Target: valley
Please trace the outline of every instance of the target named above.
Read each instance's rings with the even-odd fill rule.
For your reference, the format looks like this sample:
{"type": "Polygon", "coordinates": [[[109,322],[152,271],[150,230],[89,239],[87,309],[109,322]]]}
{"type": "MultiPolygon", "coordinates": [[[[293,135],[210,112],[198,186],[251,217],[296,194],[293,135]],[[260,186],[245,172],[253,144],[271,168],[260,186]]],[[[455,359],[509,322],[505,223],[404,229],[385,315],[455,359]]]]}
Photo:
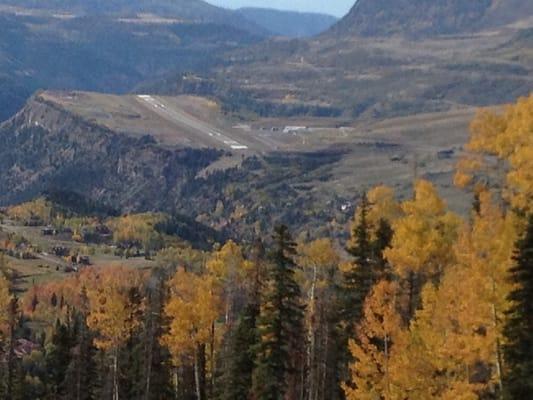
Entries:
{"type": "Polygon", "coordinates": [[[438,185],[454,209],[463,212],[471,200],[452,185],[453,170],[467,140],[469,122],[475,114],[475,108],[463,108],[452,111],[420,114],[415,116],[350,122],[343,118],[254,118],[247,120],[225,113],[217,102],[193,96],[109,95],[87,92],[66,92],[48,91],[37,94],[17,116],[0,126],[0,132],[6,151],[0,155],[5,173],[0,182],[13,188],[0,197],[0,204],[25,201],[50,188],[77,192],[91,200],[129,211],[174,210],[190,216],[212,228],[249,237],[262,232],[262,227],[283,220],[297,232],[315,231],[321,223],[328,222],[331,236],[343,236],[353,208],[362,192],[378,184],[392,185],[402,199],[410,195],[413,180],[417,177],[430,179],[438,185]],[[293,214],[294,204],[306,204],[307,212],[293,214]],[[33,149],[31,153],[18,153],[14,148],[33,149]],[[261,221],[260,225],[249,224],[253,221],[261,221]],[[222,213],[213,213],[222,206],[222,213]],[[47,146],[46,154],[40,146],[47,146]]]}
{"type": "MultiPolygon", "coordinates": [[[[351,11],[339,20],[327,15],[248,7],[231,0],[225,10],[201,0],[0,0],[0,399],[17,400],[363,400],[523,400],[533,398],[533,94],[533,1],[519,0],[355,0],[351,11]]],[[[253,7],[272,6],[266,0],[253,7]]]]}

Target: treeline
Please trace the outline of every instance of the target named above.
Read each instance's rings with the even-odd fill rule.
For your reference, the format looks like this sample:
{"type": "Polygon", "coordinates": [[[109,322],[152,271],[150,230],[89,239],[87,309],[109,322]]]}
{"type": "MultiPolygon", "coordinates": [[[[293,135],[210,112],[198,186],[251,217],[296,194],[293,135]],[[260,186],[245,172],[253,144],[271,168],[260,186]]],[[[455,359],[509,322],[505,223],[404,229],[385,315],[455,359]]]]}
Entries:
{"type": "Polygon", "coordinates": [[[251,244],[238,245],[231,241],[209,252],[177,247],[162,249],[157,256],[157,268],[150,271],[121,268],[87,269],[62,281],[35,286],[19,301],[10,291],[7,279],[0,280],[0,324],[3,333],[0,372],[0,398],[13,399],[166,399],[216,400],[443,399],[529,399],[533,397],[533,208],[533,157],[533,95],[499,114],[482,112],[472,124],[472,138],[457,171],[456,183],[472,189],[475,201],[466,219],[450,211],[431,183],[423,180],[415,183],[412,197],[400,202],[391,188],[380,186],[370,190],[360,203],[353,219],[350,241],[341,248],[327,238],[296,244],[286,226],[275,227],[272,238],[263,237],[251,244]]]}

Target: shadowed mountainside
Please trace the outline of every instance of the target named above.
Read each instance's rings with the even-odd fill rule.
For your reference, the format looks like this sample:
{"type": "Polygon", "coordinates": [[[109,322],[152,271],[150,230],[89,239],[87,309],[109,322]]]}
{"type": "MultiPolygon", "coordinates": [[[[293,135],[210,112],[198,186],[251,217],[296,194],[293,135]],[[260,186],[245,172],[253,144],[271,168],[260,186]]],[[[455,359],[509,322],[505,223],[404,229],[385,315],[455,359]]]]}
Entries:
{"type": "Polygon", "coordinates": [[[246,18],[276,35],[291,37],[309,37],[317,35],[325,31],[337,22],[337,18],[326,14],[293,12],[261,8],[253,8],[242,8],[236,11],[246,18]]]}

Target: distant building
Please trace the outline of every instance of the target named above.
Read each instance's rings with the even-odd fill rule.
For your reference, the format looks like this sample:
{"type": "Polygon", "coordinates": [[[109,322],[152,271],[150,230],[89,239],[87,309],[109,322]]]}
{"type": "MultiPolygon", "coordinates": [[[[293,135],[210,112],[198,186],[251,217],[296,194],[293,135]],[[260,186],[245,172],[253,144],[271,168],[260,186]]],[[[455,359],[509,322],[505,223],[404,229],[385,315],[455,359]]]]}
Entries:
{"type": "Polygon", "coordinates": [[[298,131],[308,130],[306,126],[287,126],[283,129],[283,133],[294,133],[298,131]]]}
{"type": "Polygon", "coordinates": [[[56,231],[51,227],[46,227],[42,229],[41,232],[43,236],[52,236],[56,234],[56,231]]]}
{"type": "Polygon", "coordinates": [[[448,150],[443,150],[438,152],[437,155],[438,159],[442,160],[445,159],[449,159],[453,157],[455,153],[455,150],[453,149],[446,149],[448,150]]]}
{"type": "Polygon", "coordinates": [[[80,265],[90,265],[90,259],[88,256],[84,256],[78,255],[76,261],[77,264],[80,265]]]}
{"type": "Polygon", "coordinates": [[[341,205],[341,210],[342,212],[346,212],[350,211],[352,207],[352,203],[351,202],[347,202],[341,205]]]}

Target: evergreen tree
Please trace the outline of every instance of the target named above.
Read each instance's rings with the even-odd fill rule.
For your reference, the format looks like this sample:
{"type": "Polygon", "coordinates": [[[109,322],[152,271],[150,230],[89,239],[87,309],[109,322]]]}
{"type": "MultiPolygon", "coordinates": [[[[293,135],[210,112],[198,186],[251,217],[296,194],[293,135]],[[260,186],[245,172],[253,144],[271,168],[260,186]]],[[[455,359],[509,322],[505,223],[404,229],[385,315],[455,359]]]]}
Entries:
{"type": "Polygon", "coordinates": [[[260,314],[258,320],[258,333],[260,341],[256,348],[257,352],[256,368],[253,377],[253,386],[254,398],[261,400],[280,400],[284,398],[297,398],[294,394],[287,392],[301,389],[298,383],[299,369],[303,363],[301,355],[301,345],[303,334],[303,320],[304,316],[300,289],[294,278],[296,265],[292,257],[296,254],[295,245],[286,226],[281,226],[275,229],[274,242],[274,248],[270,256],[271,263],[267,281],[262,298],[260,314]]]}
{"type": "Polygon", "coordinates": [[[71,350],[72,344],[71,337],[71,333],[66,325],[57,320],[54,331],[52,335],[51,342],[47,349],[45,362],[47,374],[47,380],[49,393],[56,397],[61,397],[65,395],[66,390],[64,385],[67,369],[71,360],[71,350]]]}
{"type": "Polygon", "coordinates": [[[337,353],[339,365],[337,374],[339,394],[340,399],[344,397],[340,388],[342,383],[350,380],[349,371],[349,364],[354,361],[348,347],[348,340],[354,336],[356,327],[363,317],[365,300],[370,293],[374,285],[381,279],[387,275],[388,269],[388,264],[384,256],[385,249],[390,246],[393,235],[393,231],[388,221],[382,218],[377,222],[377,227],[372,227],[368,219],[371,206],[365,193],[358,208],[350,244],[347,250],[353,258],[350,268],[344,273],[339,296],[340,302],[338,320],[338,328],[335,339],[339,347],[337,353]],[[375,234],[373,239],[370,231],[375,228],[375,234]]]}
{"type": "Polygon", "coordinates": [[[18,338],[18,334],[17,330],[20,317],[19,305],[17,297],[12,297],[9,303],[8,308],[7,322],[8,324],[7,332],[6,359],[6,370],[4,375],[5,381],[3,385],[4,389],[3,397],[7,400],[13,400],[19,397],[20,392],[18,383],[20,375],[18,372],[18,360],[15,353],[16,343],[18,338]]]}
{"type": "Polygon", "coordinates": [[[143,297],[138,287],[132,287],[128,289],[127,300],[127,305],[129,313],[127,324],[132,327],[127,340],[120,354],[122,359],[118,364],[123,366],[120,376],[121,381],[119,385],[121,393],[120,398],[133,399],[140,398],[143,391],[142,366],[143,360],[142,343],[139,329],[135,325],[135,321],[141,320],[143,315],[142,307],[143,297]]]}
{"type": "Polygon", "coordinates": [[[226,369],[222,378],[224,387],[220,399],[223,400],[248,400],[252,387],[252,373],[254,368],[255,354],[253,350],[258,342],[256,327],[257,318],[259,314],[259,307],[255,302],[248,305],[242,313],[234,330],[229,338],[230,344],[228,347],[227,364],[226,369]]]}
{"type": "Polygon", "coordinates": [[[143,394],[143,399],[148,400],[164,400],[172,397],[172,389],[170,385],[171,379],[171,362],[170,355],[167,348],[162,346],[160,340],[164,330],[164,325],[163,308],[165,303],[164,274],[160,271],[154,271],[153,287],[148,288],[147,299],[147,311],[145,317],[143,341],[144,343],[144,358],[142,374],[143,394]]]}
{"type": "Polygon", "coordinates": [[[89,400],[96,399],[95,392],[95,387],[98,381],[97,372],[97,367],[95,359],[97,351],[93,343],[93,335],[88,328],[86,320],[89,310],[89,303],[86,288],[82,287],[80,295],[80,309],[74,314],[73,345],[71,361],[66,371],[65,386],[67,389],[67,398],[74,400],[89,400]]]}
{"type": "Polygon", "coordinates": [[[378,277],[372,261],[373,255],[373,248],[370,235],[370,226],[367,218],[369,210],[369,203],[365,194],[362,199],[359,208],[355,226],[353,230],[351,243],[347,250],[354,259],[349,270],[344,273],[343,280],[343,303],[341,306],[341,318],[346,326],[346,330],[351,334],[355,326],[360,320],[363,313],[364,301],[378,277]]]}
{"type": "Polygon", "coordinates": [[[380,280],[380,278],[386,277],[390,277],[390,266],[384,256],[384,251],[390,246],[394,233],[393,229],[388,221],[382,218],[381,218],[378,223],[375,235],[375,238],[372,242],[372,248],[374,264],[374,283],[380,280]]]}
{"type": "Polygon", "coordinates": [[[533,398],[533,216],[529,221],[525,237],[518,243],[514,267],[510,270],[512,282],[516,284],[516,288],[508,296],[511,306],[508,312],[508,320],[504,329],[504,334],[506,338],[506,344],[504,348],[505,361],[507,366],[507,372],[505,381],[506,390],[511,400],[528,400],[533,398]]]}

